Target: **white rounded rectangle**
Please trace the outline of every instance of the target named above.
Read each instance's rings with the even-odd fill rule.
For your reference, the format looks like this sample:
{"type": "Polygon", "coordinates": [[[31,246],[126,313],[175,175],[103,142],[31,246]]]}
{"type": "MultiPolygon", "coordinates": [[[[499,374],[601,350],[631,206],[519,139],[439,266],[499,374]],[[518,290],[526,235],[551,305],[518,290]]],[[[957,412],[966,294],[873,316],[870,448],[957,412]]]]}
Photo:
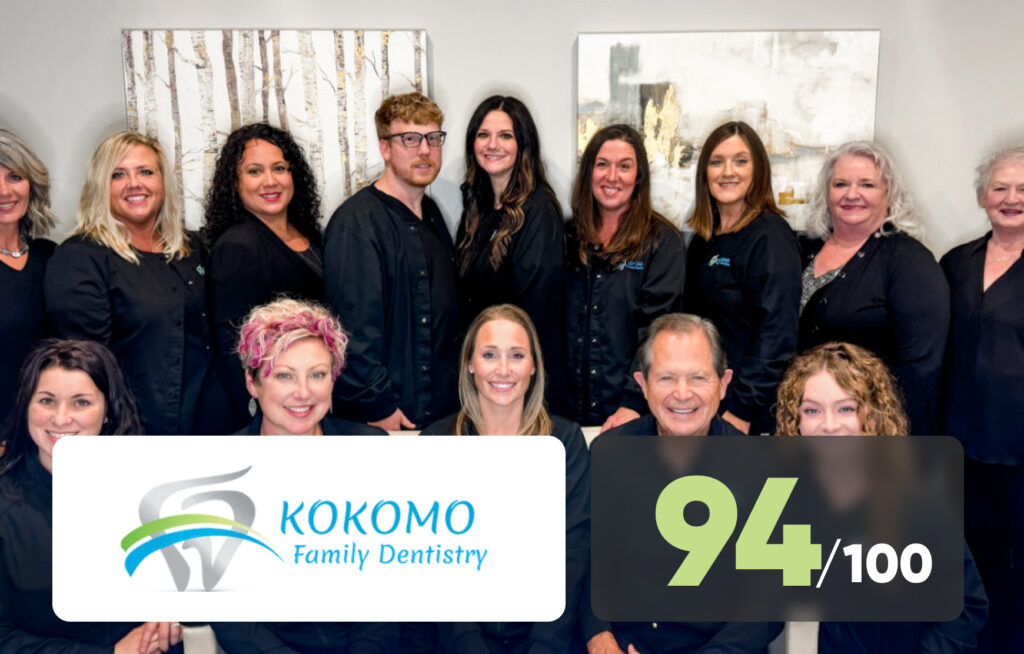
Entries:
{"type": "Polygon", "coordinates": [[[537,622],[558,619],[565,605],[565,452],[560,440],[552,437],[78,437],[59,440],[54,452],[53,561],[53,602],[55,613],[67,621],[396,621],[537,622]]]}

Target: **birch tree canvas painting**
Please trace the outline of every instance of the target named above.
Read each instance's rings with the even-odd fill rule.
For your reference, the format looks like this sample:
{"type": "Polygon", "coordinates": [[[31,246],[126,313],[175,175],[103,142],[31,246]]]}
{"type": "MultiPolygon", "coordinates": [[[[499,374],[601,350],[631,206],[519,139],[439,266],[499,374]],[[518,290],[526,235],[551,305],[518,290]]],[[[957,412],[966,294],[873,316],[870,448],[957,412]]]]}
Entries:
{"type": "Polygon", "coordinates": [[[641,129],[651,164],[655,206],[680,226],[692,211],[694,192],[694,166],[705,138],[715,127],[730,120],[743,120],[752,126],[762,138],[770,156],[776,201],[797,229],[802,226],[819,169],[830,150],[849,140],[873,138],[877,79],[879,31],[782,31],[768,32],[580,34],[578,40],[578,87],[577,104],[578,156],[598,128],[623,121],[641,129]]]}
{"type": "Polygon", "coordinates": [[[412,91],[427,92],[426,32],[422,30],[122,30],[122,40],[128,127],[158,138],[174,163],[175,173],[185,194],[186,224],[194,230],[202,223],[204,194],[212,175],[219,150],[233,128],[261,120],[290,131],[303,148],[318,180],[323,210],[328,214],[349,196],[376,178],[383,170],[372,114],[387,95],[412,91]]]}

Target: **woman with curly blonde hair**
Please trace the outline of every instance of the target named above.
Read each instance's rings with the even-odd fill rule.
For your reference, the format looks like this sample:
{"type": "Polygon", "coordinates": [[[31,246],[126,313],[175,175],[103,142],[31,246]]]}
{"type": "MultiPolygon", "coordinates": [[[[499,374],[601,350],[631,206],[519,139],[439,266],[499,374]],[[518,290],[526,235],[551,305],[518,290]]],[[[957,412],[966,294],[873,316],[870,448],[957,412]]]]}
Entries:
{"type": "Polygon", "coordinates": [[[894,378],[881,360],[863,348],[848,343],[828,342],[797,356],[788,369],[778,390],[777,433],[784,435],[871,435],[894,436],[908,434],[908,423],[894,378]]]}

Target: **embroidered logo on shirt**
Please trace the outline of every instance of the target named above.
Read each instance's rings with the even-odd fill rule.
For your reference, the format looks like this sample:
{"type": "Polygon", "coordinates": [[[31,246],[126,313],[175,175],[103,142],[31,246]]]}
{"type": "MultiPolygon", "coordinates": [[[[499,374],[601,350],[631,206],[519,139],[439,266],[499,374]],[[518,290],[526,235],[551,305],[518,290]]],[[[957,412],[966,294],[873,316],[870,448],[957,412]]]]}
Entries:
{"type": "Polygon", "coordinates": [[[722,257],[718,255],[713,255],[708,263],[708,267],[718,266],[731,267],[731,262],[730,258],[726,257],[722,257]]]}
{"type": "Polygon", "coordinates": [[[644,263],[641,261],[626,261],[619,264],[616,268],[616,270],[624,270],[622,269],[636,270],[640,271],[644,270],[644,263]]]}
{"type": "Polygon", "coordinates": [[[196,272],[201,276],[205,276],[205,270],[204,266],[200,265],[199,264],[196,268],[196,272]]]}

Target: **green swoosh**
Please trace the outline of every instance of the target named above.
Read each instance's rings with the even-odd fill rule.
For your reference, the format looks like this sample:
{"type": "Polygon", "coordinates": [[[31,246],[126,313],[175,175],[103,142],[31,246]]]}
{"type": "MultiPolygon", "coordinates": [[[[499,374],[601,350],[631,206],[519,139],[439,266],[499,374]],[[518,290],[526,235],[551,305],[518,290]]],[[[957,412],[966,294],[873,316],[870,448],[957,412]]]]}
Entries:
{"type": "Polygon", "coordinates": [[[121,548],[126,551],[137,542],[155,533],[182,526],[195,524],[210,523],[226,525],[245,532],[254,534],[265,541],[270,541],[254,530],[243,524],[220,516],[205,514],[181,514],[157,519],[144,524],[128,533],[121,541],[121,548]]]}

